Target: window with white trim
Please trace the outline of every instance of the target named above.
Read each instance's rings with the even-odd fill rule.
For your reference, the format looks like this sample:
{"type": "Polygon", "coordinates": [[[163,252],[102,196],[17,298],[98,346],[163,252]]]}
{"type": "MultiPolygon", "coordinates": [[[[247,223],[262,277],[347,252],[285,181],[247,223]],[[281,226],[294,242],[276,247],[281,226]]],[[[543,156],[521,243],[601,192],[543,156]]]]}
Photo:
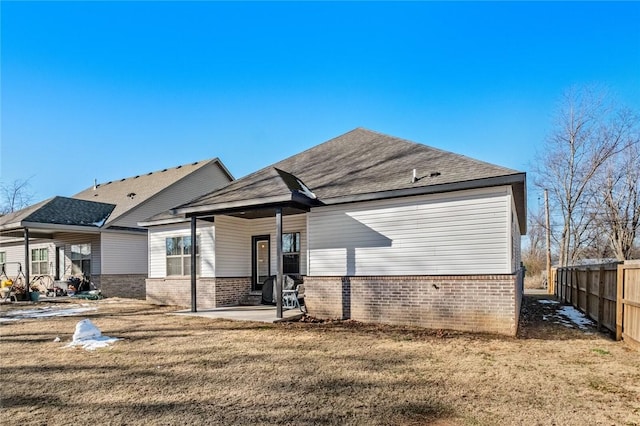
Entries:
{"type": "MultiPolygon", "coordinates": [[[[192,251],[191,236],[181,236],[179,237],[172,237],[166,238],[166,276],[191,276],[191,253],[192,251]]],[[[195,249],[196,259],[196,275],[200,275],[200,269],[199,238],[196,237],[196,245],[195,249]]]]}
{"type": "Polygon", "coordinates": [[[31,250],[31,273],[35,275],[45,275],[49,273],[48,252],[48,248],[37,248],[31,250]]]}
{"type": "Polygon", "coordinates": [[[91,244],[89,243],[83,244],[71,245],[71,252],[70,257],[72,265],[72,275],[82,275],[86,277],[90,277],[91,273],[91,244]]]}
{"type": "Polygon", "coordinates": [[[283,274],[293,274],[297,275],[300,274],[300,235],[299,231],[294,233],[284,233],[282,236],[283,260],[283,274]]]}

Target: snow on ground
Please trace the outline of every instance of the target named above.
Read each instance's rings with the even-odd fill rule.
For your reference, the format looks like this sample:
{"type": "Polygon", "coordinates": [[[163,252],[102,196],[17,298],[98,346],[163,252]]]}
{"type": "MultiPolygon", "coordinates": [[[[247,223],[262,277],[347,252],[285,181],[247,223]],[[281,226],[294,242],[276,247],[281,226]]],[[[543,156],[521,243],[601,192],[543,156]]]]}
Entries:
{"type": "Polygon", "coordinates": [[[121,339],[103,336],[100,330],[88,318],[77,322],[72,342],[64,347],[72,347],[81,346],[83,349],[90,350],[107,347],[111,344],[121,339]]]}
{"type": "Polygon", "coordinates": [[[66,305],[46,306],[35,309],[13,310],[0,313],[0,323],[5,322],[17,321],[25,319],[32,319],[61,316],[71,316],[90,311],[95,311],[96,307],[86,307],[89,305],[80,305],[76,304],[72,305],[64,304],[66,305]]]}
{"type": "MultiPolygon", "coordinates": [[[[554,321],[570,328],[575,326],[582,330],[587,330],[590,326],[594,326],[594,322],[572,306],[562,306],[551,315],[543,315],[543,321],[554,321]]],[[[560,303],[558,301],[550,300],[538,300],[538,303],[552,305],[560,303]]]]}
{"type": "Polygon", "coordinates": [[[588,328],[589,326],[593,326],[593,322],[582,313],[576,309],[572,306],[562,306],[558,311],[559,314],[567,318],[570,322],[574,324],[579,328],[584,330],[588,328]]]}
{"type": "MultiPolygon", "coordinates": [[[[16,321],[27,319],[34,319],[51,317],[72,316],[91,311],[97,310],[97,307],[89,307],[89,305],[75,304],[73,305],[65,304],[63,305],[58,305],[42,307],[36,309],[14,310],[0,313],[0,323],[16,321]]],[[[93,350],[105,347],[121,339],[103,336],[100,330],[87,318],[78,322],[76,326],[72,341],[64,347],[75,347],[79,346],[87,350],[93,350]]],[[[60,338],[56,337],[53,342],[60,342],[60,338]]]]}

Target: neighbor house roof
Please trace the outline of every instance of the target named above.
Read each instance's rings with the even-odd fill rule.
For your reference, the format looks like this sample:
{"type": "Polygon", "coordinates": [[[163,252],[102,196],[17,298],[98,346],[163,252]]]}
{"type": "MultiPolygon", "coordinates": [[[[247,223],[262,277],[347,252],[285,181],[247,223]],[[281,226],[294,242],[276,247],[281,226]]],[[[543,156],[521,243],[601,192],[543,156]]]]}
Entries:
{"type": "Polygon", "coordinates": [[[114,210],[116,206],[112,204],[82,200],[64,197],[56,196],[18,211],[0,217],[0,231],[17,229],[36,225],[41,228],[51,225],[58,227],[81,227],[85,229],[99,229],[114,210]]]}
{"type": "Polygon", "coordinates": [[[271,204],[291,201],[292,190],[277,169],[287,172],[304,183],[316,197],[315,203],[330,204],[378,199],[498,185],[512,185],[516,194],[516,202],[522,229],[526,229],[525,177],[524,173],[413,142],[361,128],[357,128],[347,133],[232,182],[228,185],[176,208],[173,212],[187,215],[271,204]],[[417,179],[412,179],[415,168],[417,179]]]}
{"type": "Polygon", "coordinates": [[[218,158],[201,161],[117,180],[96,184],[73,196],[73,198],[114,204],[116,207],[105,224],[108,225],[167,188],[199,169],[211,163],[217,163],[223,172],[233,181],[233,177],[218,158]]]}

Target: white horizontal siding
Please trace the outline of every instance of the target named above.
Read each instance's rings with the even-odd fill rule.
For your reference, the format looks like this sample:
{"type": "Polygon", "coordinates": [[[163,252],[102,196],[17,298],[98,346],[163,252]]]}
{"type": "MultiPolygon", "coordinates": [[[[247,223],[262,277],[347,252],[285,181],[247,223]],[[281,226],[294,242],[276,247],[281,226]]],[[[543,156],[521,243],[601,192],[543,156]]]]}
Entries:
{"type": "Polygon", "coordinates": [[[86,234],[64,233],[59,233],[55,235],[56,245],[64,247],[65,258],[64,261],[65,271],[60,273],[62,277],[68,277],[71,273],[71,245],[80,244],[91,244],[91,275],[101,275],[101,251],[100,234],[86,234]]]}
{"type": "MultiPolygon", "coordinates": [[[[249,227],[250,236],[270,235],[270,266],[271,274],[275,276],[277,269],[277,262],[276,255],[277,251],[276,228],[276,221],[274,217],[250,220],[249,227]]],[[[307,243],[306,233],[307,235],[306,214],[293,215],[283,216],[282,227],[283,233],[291,233],[300,232],[300,273],[305,276],[307,265],[306,257],[307,243]]],[[[247,250],[251,251],[251,246],[249,245],[247,250]]]]}
{"type": "Polygon", "coordinates": [[[215,216],[215,223],[216,247],[215,253],[216,271],[216,277],[247,277],[251,275],[251,239],[250,235],[251,220],[224,216],[215,216]]]}
{"type": "Polygon", "coordinates": [[[510,208],[507,187],[501,187],[448,194],[424,196],[314,208],[309,214],[309,275],[324,276],[367,275],[444,275],[510,273],[512,242],[510,232],[510,223],[506,222],[510,208]]]}
{"type": "Polygon", "coordinates": [[[146,233],[133,234],[127,233],[105,232],[101,235],[102,268],[102,274],[147,274],[148,256],[147,241],[147,237],[146,233]]]}
{"type": "MultiPolygon", "coordinates": [[[[149,242],[149,278],[166,278],[166,238],[184,236],[190,236],[191,232],[190,223],[176,224],[150,227],[148,240],[149,242]]],[[[196,233],[200,246],[200,263],[201,277],[215,277],[215,239],[214,235],[215,231],[213,223],[205,221],[197,221],[196,228],[196,233]]]]}
{"type": "MultiPolygon", "coordinates": [[[[270,235],[271,255],[270,263],[271,273],[275,274],[277,268],[276,249],[276,224],[275,217],[256,219],[242,219],[224,216],[216,216],[215,220],[216,226],[216,262],[217,266],[216,277],[242,277],[251,276],[251,257],[252,249],[251,244],[252,236],[270,235]]],[[[300,262],[300,268],[301,274],[306,274],[307,257],[306,226],[306,214],[283,216],[283,233],[299,232],[301,241],[300,262]]]]}
{"type": "MultiPolygon", "coordinates": [[[[25,264],[24,241],[19,241],[21,242],[3,243],[0,247],[0,252],[5,252],[6,259],[5,272],[9,278],[14,278],[18,275],[18,271],[21,266],[23,273],[26,271],[25,264]]],[[[55,270],[55,244],[51,241],[34,240],[36,241],[30,241],[29,250],[47,248],[49,268],[49,274],[54,276],[55,270]]],[[[28,257],[31,261],[31,252],[28,257]]],[[[30,275],[34,275],[32,271],[30,275]]]]}

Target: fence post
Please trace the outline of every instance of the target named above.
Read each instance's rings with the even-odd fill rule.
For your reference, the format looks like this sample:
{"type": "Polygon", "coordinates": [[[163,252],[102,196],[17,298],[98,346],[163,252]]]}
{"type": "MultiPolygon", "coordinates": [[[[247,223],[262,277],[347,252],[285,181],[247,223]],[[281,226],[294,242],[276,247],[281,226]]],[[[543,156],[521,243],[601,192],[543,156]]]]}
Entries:
{"type": "Polygon", "coordinates": [[[616,341],[622,340],[623,324],[623,309],[624,287],[624,265],[619,264],[617,267],[617,285],[616,318],[616,341]]]}
{"type": "Polygon", "coordinates": [[[603,322],[604,310],[604,266],[600,266],[599,272],[598,293],[598,331],[601,331],[603,322]]]}
{"type": "Polygon", "coordinates": [[[573,288],[574,290],[575,275],[575,271],[572,267],[568,270],[570,277],[569,282],[570,280],[569,297],[569,302],[572,306],[573,304],[574,297],[573,295],[574,293],[573,288]]]}
{"type": "Polygon", "coordinates": [[[589,267],[587,265],[586,269],[585,286],[586,286],[585,293],[586,291],[585,304],[585,312],[587,316],[593,318],[592,313],[590,309],[590,291],[591,275],[591,271],[589,267]]]}

